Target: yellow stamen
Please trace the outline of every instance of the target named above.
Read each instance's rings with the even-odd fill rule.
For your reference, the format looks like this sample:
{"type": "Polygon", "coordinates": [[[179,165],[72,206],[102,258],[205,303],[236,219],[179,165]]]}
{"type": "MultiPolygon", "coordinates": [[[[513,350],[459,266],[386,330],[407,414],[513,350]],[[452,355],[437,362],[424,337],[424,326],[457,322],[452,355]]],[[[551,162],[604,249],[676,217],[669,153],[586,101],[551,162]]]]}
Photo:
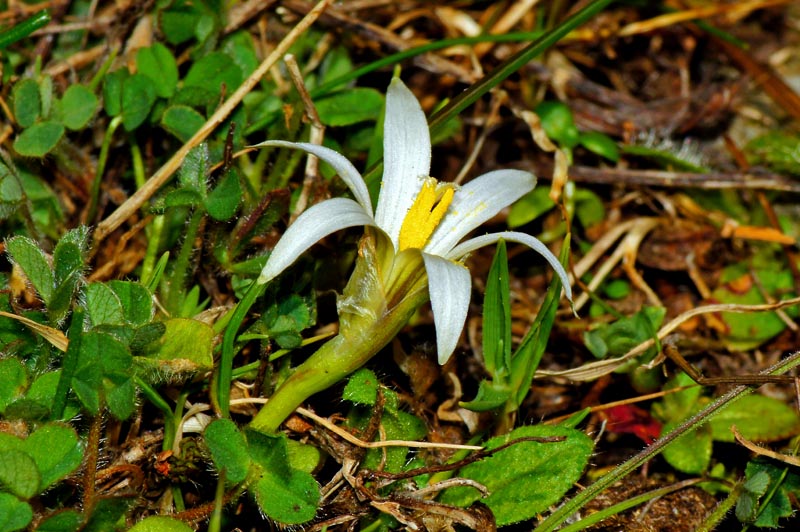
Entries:
{"type": "Polygon", "coordinates": [[[413,248],[422,249],[444,216],[452,201],[455,190],[452,185],[445,185],[437,191],[437,181],[433,178],[428,178],[424,183],[417,197],[409,210],[402,224],[399,236],[399,250],[413,248]],[[443,194],[440,189],[444,188],[443,194]]]}

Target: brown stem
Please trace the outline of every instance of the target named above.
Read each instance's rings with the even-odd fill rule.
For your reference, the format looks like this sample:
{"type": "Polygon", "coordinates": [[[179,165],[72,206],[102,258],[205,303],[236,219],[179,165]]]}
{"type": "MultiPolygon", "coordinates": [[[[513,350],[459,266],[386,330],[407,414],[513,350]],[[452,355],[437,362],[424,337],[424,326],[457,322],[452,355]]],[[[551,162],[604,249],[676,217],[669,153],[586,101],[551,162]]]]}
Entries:
{"type": "Polygon", "coordinates": [[[82,480],[83,486],[83,507],[86,515],[90,515],[94,503],[100,438],[101,436],[103,421],[103,411],[101,410],[92,420],[87,438],[84,465],[84,472],[82,480]]]}

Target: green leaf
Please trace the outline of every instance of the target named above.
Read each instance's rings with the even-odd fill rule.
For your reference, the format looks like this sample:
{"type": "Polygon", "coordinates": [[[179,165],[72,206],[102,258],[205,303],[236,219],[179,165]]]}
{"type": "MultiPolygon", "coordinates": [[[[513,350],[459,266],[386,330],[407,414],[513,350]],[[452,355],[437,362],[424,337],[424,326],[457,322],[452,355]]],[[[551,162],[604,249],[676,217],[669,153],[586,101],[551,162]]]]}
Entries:
{"type": "Polygon", "coordinates": [[[142,74],[148,77],[153,81],[156,94],[160,97],[165,98],[169,98],[174,94],[178,81],[179,74],[176,61],[169,49],[160,43],[155,43],[153,46],[141,48],[137,51],[136,59],[137,71],[142,74]]]}
{"type": "Polygon", "coordinates": [[[123,81],[121,91],[121,112],[123,124],[126,131],[133,131],[143,123],[149,114],[153,105],[156,100],[156,90],[154,85],[150,78],[142,74],[135,74],[128,77],[123,81]]]}
{"type": "MultiPolygon", "coordinates": [[[[96,414],[99,410],[101,398],[107,393],[112,392],[116,386],[129,387],[127,381],[132,371],[132,357],[126,346],[114,337],[108,334],[96,331],[90,331],[82,335],[76,371],[72,379],[72,387],[84,406],[91,412],[96,414]],[[114,378],[110,384],[104,385],[104,379],[114,378]]],[[[118,392],[121,396],[113,396],[114,406],[118,407],[122,405],[121,401],[131,393],[124,388],[118,392]]]]}
{"type": "Polygon", "coordinates": [[[110,116],[116,117],[122,113],[122,100],[123,84],[126,79],[131,76],[127,69],[122,68],[105,74],[103,86],[103,102],[106,113],[110,116]]]}
{"type": "Polygon", "coordinates": [[[164,205],[168,208],[185,207],[195,207],[199,205],[203,202],[203,198],[199,192],[195,190],[183,189],[172,190],[165,197],[164,205]]]}
{"type": "Polygon", "coordinates": [[[89,229],[85,226],[80,226],[65,233],[56,245],[53,254],[53,269],[56,288],[48,304],[48,315],[53,322],[59,322],[70,309],[73,297],[83,279],[84,259],[84,252],[89,229]]]}
{"type": "Polygon", "coordinates": [[[736,516],[742,523],[750,523],[762,528],[776,528],[780,526],[780,519],[790,517],[793,513],[793,502],[800,494],[800,478],[791,467],[779,465],[775,462],[758,458],[748,463],[745,472],[746,480],[743,485],[743,490],[736,507],[736,516]]]}
{"type": "Polygon", "coordinates": [[[80,365],[80,358],[81,346],[84,334],[83,329],[83,322],[85,314],[84,310],[78,307],[73,314],[71,323],[67,334],[69,341],[67,348],[62,360],[62,368],[61,372],[53,399],[52,414],[54,419],[62,419],[64,414],[68,395],[71,388],[74,391],[74,377],[80,365]]]}
{"type": "Polygon", "coordinates": [[[577,188],[574,195],[575,201],[575,214],[583,227],[588,228],[600,222],[605,219],[605,209],[603,201],[597,194],[587,189],[581,188],[577,188]]]}
{"type": "Polygon", "coordinates": [[[154,309],[152,295],[148,289],[138,282],[128,281],[112,280],[107,284],[116,295],[122,306],[124,320],[131,325],[141,326],[149,323],[153,316],[154,309]]]}
{"type": "Polygon", "coordinates": [[[588,150],[613,162],[618,162],[620,155],[616,142],[608,136],[602,133],[595,131],[580,133],[579,144],[588,150]]]}
{"type": "Polygon", "coordinates": [[[384,106],[384,97],[379,91],[369,88],[356,87],[348,90],[337,92],[314,101],[321,122],[328,126],[347,126],[366,121],[377,120],[384,106]]]}
{"type": "Polygon", "coordinates": [[[795,511],[795,505],[793,501],[797,501],[798,491],[798,478],[796,474],[789,472],[780,484],[777,490],[768,501],[759,508],[760,511],[754,525],[761,528],[775,528],[779,527],[781,519],[791,517],[795,511]]]}
{"type": "Polygon", "coordinates": [[[121,302],[113,290],[107,285],[103,283],[91,283],[86,286],[84,293],[85,306],[89,317],[94,327],[105,324],[112,325],[120,325],[125,323],[122,306],[121,302]]]}
{"type": "Polygon", "coordinates": [[[165,111],[161,118],[161,126],[167,131],[183,142],[187,142],[203,125],[206,121],[205,117],[191,107],[184,105],[170,105],[165,111]]]}
{"type": "Polygon", "coordinates": [[[499,527],[525,520],[545,511],[552,505],[561,501],[564,495],[580,478],[593,450],[592,440],[580,431],[563,427],[538,425],[521,427],[504,436],[491,439],[486,444],[486,449],[493,449],[517,438],[562,436],[567,438],[563,441],[545,443],[523,441],[459,470],[458,476],[474,480],[486,486],[491,495],[483,500],[477,490],[467,487],[459,487],[446,490],[440,498],[441,502],[462,506],[468,506],[479,499],[492,510],[499,527]]]}
{"type": "Polygon", "coordinates": [[[539,116],[543,128],[550,139],[567,148],[572,148],[578,144],[580,137],[580,133],[575,125],[573,115],[571,110],[566,104],[556,101],[548,101],[540,103],[535,109],[535,113],[539,116]]]}
{"type": "Polygon", "coordinates": [[[692,152],[691,144],[681,144],[668,140],[662,140],[656,143],[651,140],[642,145],[632,144],[626,144],[621,147],[621,152],[648,159],[656,163],[659,167],[669,169],[673,171],[680,171],[701,173],[711,171],[708,167],[704,165],[699,155],[692,152]]]}
{"type": "Polygon", "coordinates": [[[7,166],[0,159],[0,220],[6,219],[19,212],[19,206],[25,198],[25,194],[19,177],[17,173],[7,166]]]}
{"type": "Polygon", "coordinates": [[[7,490],[22,499],[30,499],[39,492],[41,484],[41,478],[39,472],[33,459],[29,454],[19,449],[12,449],[4,448],[0,453],[0,484],[7,490]]]}
{"type": "MultiPolygon", "coordinates": [[[[89,227],[82,225],[68,231],[61,237],[56,245],[57,250],[60,246],[71,245],[77,247],[80,253],[84,253],[87,247],[87,242],[89,234],[89,227]]],[[[73,261],[69,267],[69,272],[82,266],[82,257],[73,259],[73,261]]],[[[56,268],[59,267],[57,263],[56,268]]]]}
{"type": "Polygon", "coordinates": [[[28,377],[26,367],[16,358],[7,358],[5,359],[0,359],[0,413],[2,413],[9,404],[23,393],[27,387],[28,383],[28,377]]]}
{"type": "MultiPolygon", "coordinates": [[[[561,297],[561,282],[559,276],[554,275],[544,300],[534,321],[529,330],[512,356],[511,367],[510,389],[515,393],[514,401],[517,406],[521,405],[530,391],[533,379],[545,350],[555,319],[561,297]]],[[[566,269],[569,261],[570,245],[570,236],[568,233],[563,240],[559,260],[566,269]]]]}
{"type": "Polygon", "coordinates": [[[248,451],[252,460],[262,468],[274,471],[277,474],[288,475],[290,470],[286,440],[288,439],[285,434],[281,433],[275,434],[266,434],[250,428],[246,428],[244,432],[248,447],[248,451]]]}
{"type": "Polygon", "coordinates": [[[59,200],[52,188],[39,176],[28,172],[19,172],[17,176],[27,199],[31,201],[33,208],[32,216],[36,229],[53,239],[57,239],[59,235],[55,228],[62,226],[65,217],[59,200]]]}
{"type": "Polygon", "coordinates": [[[148,346],[152,343],[160,339],[166,332],[166,327],[163,322],[154,322],[145,324],[135,329],[133,336],[130,341],[129,346],[132,351],[133,352],[138,355],[147,350],[148,346]]]}
{"type": "Polygon", "coordinates": [[[796,175],[800,175],[800,134],[778,130],[773,130],[754,138],[745,145],[743,149],[749,163],[753,165],[763,165],[776,172],[796,175]]]}
{"type": "Polygon", "coordinates": [[[67,425],[58,423],[48,423],[35,431],[25,440],[23,448],[34,460],[41,475],[41,483],[42,489],[46,489],[73,472],[80,466],[83,458],[82,446],[74,429],[67,425]]]}
{"type": "Polygon", "coordinates": [[[83,523],[83,517],[78,511],[71,509],[65,509],[54,513],[44,519],[36,528],[36,532],[77,532],[83,523]]]}
{"type": "MultiPolygon", "coordinates": [[[[610,324],[605,324],[584,333],[584,341],[586,346],[596,358],[601,358],[622,356],[631,349],[648,339],[653,337],[654,332],[660,327],[666,312],[664,307],[646,307],[631,316],[620,319],[610,324]]],[[[655,351],[652,347],[643,357],[651,356],[655,351]]]]}
{"type": "Polygon", "coordinates": [[[43,76],[40,80],[39,85],[41,108],[41,115],[46,118],[50,117],[53,100],[53,79],[49,76],[43,76]]]}
{"type": "Polygon", "coordinates": [[[287,439],[287,454],[288,462],[291,468],[302,472],[311,473],[315,471],[320,465],[322,458],[321,450],[318,447],[290,439],[287,439]]]}
{"type": "Polygon", "coordinates": [[[212,103],[214,99],[219,98],[224,85],[226,94],[230,95],[236,90],[243,80],[242,72],[238,65],[226,54],[219,52],[211,52],[193,63],[184,80],[184,87],[195,87],[203,89],[211,100],[206,103],[212,103]]]}
{"type": "Polygon", "coordinates": [[[508,264],[505,241],[499,240],[496,251],[486,282],[483,312],[483,356],[486,369],[498,385],[506,380],[510,370],[511,340],[510,294],[508,264]]]}
{"type": "Polygon", "coordinates": [[[751,523],[757,518],[758,502],[759,497],[755,494],[744,491],[740,496],[736,503],[735,514],[738,520],[743,523],[751,523]]]}
{"type": "MultiPolygon", "coordinates": [[[[686,433],[668,445],[663,452],[663,456],[668,463],[677,470],[689,474],[701,474],[708,468],[711,459],[713,443],[711,430],[708,425],[704,424],[686,433]]],[[[661,435],[667,434],[678,426],[681,422],[675,421],[664,424],[661,435]]]]}
{"type": "Polygon", "coordinates": [[[14,149],[20,156],[41,158],[51,151],[58,143],[63,136],[65,131],[64,127],[61,123],[49,121],[44,121],[35,124],[29,128],[24,130],[13,143],[14,149]]]}
{"type": "MultiPolygon", "coordinates": [[[[425,424],[417,417],[401,410],[400,400],[396,392],[382,385],[382,393],[385,401],[381,421],[381,425],[386,439],[407,440],[418,440],[424,438],[427,433],[425,424]]],[[[390,472],[400,472],[408,462],[409,449],[405,447],[393,447],[386,449],[368,449],[362,464],[365,469],[383,469],[390,472]]],[[[349,425],[365,428],[374,412],[371,408],[355,407],[348,417],[349,425]]]]}
{"type": "Polygon", "coordinates": [[[20,268],[46,304],[50,301],[55,285],[54,275],[46,255],[32,239],[23,236],[19,236],[6,240],[6,248],[11,258],[20,268]]]}
{"type": "Polygon", "coordinates": [[[134,496],[117,496],[115,497],[97,497],[94,501],[94,506],[90,517],[81,532],[105,532],[121,530],[125,527],[125,516],[133,504],[138,499],[134,496]]]}
{"type": "Polygon", "coordinates": [[[111,376],[103,380],[103,387],[107,406],[110,413],[117,419],[124,420],[130,417],[134,412],[136,408],[136,389],[132,378],[125,378],[121,376],[111,376]]]}
{"type": "MultiPolygon", "coordinates": [[[[779,334],[786,328],[786,324],[773,312],[742,313],[724,312],[719,315],[728,328],[727,332],[721,337],[730,350],[745,351],[753,349],[779,334]]],[[[767,303],[757,283],[753,282],[749,272],[742,273],[741,265],[736,264],[723,269],[722,279],[725,284],[712,292],[712,297],[720,303],[739,304],[761,304],[767,303]]],[[[778,299],[794,291],[792,274],[788,269],[766,268],[759,268],[754,271],[767,294],[778,299]]],[[[798,307],[791,307],[784,310],[790,313],[798,307]]]]}
{"type": "Polygon", "coordinates": [[[205,429],[203,434],[205,442],[209,449],[216,468],[220,471],[225,471],[225,480],[233,484],[238,484],[245,479],[249,471],[251,462],[247,447],[247,443],[244,437],[233,422],[227,419],[218,419],[211,422],[205,429]]]}
{"type": "Polygon", "coordinates": [[[31,506],[27,503],[19,500],[11,494],[0,492],[0,532],[13,532],[24,529],[33,520],[33,512],[31,506]]]}
{"type": "Polygon", "coordinates": [[[556,205],[549,196],[549,189],[546,187],[538,187],[526,194],[511,206],[507,221],[509,227],[514,228],[524,225],[534,220],[543,214],[553,209],[556,205]]]}
{"type": "Polygon", "coordinates": [[[168,9],[159,11],[159,25],[168,42],[172,44],[182,44],[195,36],[195,29],[199,23],[201,14],[197,9],[197,7],[187,2],[177,2],[168,9]]]}
{"type": "Polygon", "coordinates": [[[9,419],[19,419],[29,421],[41,421],[47,419],[51,411],[47,404],[24,397],[14,401],[7,406],[5,410],[5,417],[9,419]]]}
{"type": "Polygon", "coordinates": [[[93,117],[98,106],[98,98],[92,91],[81,85],[71,85],[64,93],[61,103],[61,120],[65,127],[74,131],[83,129],[93,117]]]}
{"type": "Polygon", "coordinates": [[[226,221],[235,215],[242,200],[242,189],[240,183],[238,172],[235,168],[231,168],[221,179],[217,185],[209,194],[205,202],[206,209],[211,217],[219,221],[226,221]]]}
{"type": "Polygon", "coordinates": [[[609,299],[619,300],[624,298],[631,293],[631,287],[629,282],[624,279],[613,279],[604,283],[603,288],[603,292],[609,299]]]}
{"type": "Polygon", "coordinates": [[[766,442],[787,439],[794,436],[800,432],[800,418],[794,408],[777,399],[760,395],[749,395],[740,399],[723,410],[709,421],[714,439],[718,441],[733,442],[734,437],[731,431],[731,426],[736,426],[741,435],[747,440],[766,442]]]}
{"type": "Polygon", "coordinates": [[[12,91],[13,113],[18,125],[24,128],[28,128],[32,126],[40,116],[41,112],[41,101],[38,82],[31,78],[25,78],[15,84],[12,91]]]}
{"type": "Polygon", "coordinates": [[[260,468],[260,478],[249,488],[261,510],[269,517],[283,524],[300,524],[311,520],[315,515],[320,496],[318,483],[310,473],[290,468],[285,434],[267,435],[254,430],[246,430],[246,436],[250,455],[260,468]]]}
{"type": "Polygon", "coordinates": [[[149,356],[158,363],[158,368],[165,371],[181,373],[213,369],[213,351],[215,334],[213,328],[206,323],[191,319],[181,318],[173,318],[164,322],[166,331],[149,356]]]}
{"type": "Polygon", "coordinates": [[[491,381],[485,380],[479,381],[479,388],[474,400],[458,403],[462,407],[477,412],[483,412],[496,409],[506,403],[513,395],[507,386],[495,386],[491,381]]]}
{"type": "Polygon", "coordinates": [[[683,387],[688,387],[686,389],[665,395],[663,400],[653,405],[653,412],[656,417],[665,422],[682,421],[698,410],[698,404],[702,391],[702,387],[697,385],[693,379],[683,372],[681,372],[668,381],[664,387],[664,392],[683,387]]]}
{"type": "Polygon", "coordinates": [[[47,306],[47,313],[51,322],[58,323],[64,318],[71,308],[72,300],[76,290],[83,277],[81,271],[74,271],[72,274],[61,282],[56,284],[56,288],[47,306]]]}
{"type": "Polygon", "coordinates": [[[261,510],[270,518],[284,525],[301,524],[309,521],[314,518],[320,497],[318,484],[312,475],[304,472],[293,470],[286,477],[275,474],[265,469],[262,476],[251,489],[261,510]]]}
{"type": "Polygon", "coordinates": [[[355,70],[352,59],[350,57],[350,52],[345,45],[337,45],[330,50],[323,60],[319,69],[320,73],[319,86],[349,73],[355,70]]]}
{"type": "Polygon", "coordinates": [[[182,189],[188,189],[197,192],[203,196],[206,194],[206,177],[209,167],[210,156],[207,142],[201,144],[193,148],[189,152],[180,167],[178,174],[178,181],[182,189]]]}
{"type": "MultiPolygon", "coordinates": [[[[226,37],[220,47],[220,50],[230,56],[246,76],[254,72],[260,62],[256,53],[253,38],[247,31],[237,31],[226,37]]],[[[327,59],[331,52],[325,55],[327,59]]]]}
{"type": "MultiPolygon", "coordinates": [[[[52,411],[58,385],[61,374],[61,369],[53,371],[47,372],[41,375],[34,380],[27,391],[25,398],[29,402],[40,405],[47,410],[48,415],[52,411]]],[[[78,404],[71,400],[66,403],[66,407],[60,419],[70,419],[77,415],[79,410],[78,404]]],[[[26,408],[33,409],[29,404],[26,408]]]]}
{"type": "Polygon", "coordinates": [[[259,321],[252,327],[253,332],[267,335],[275,340],[282,349],[291,349],[301,346],[302,340],[301,331],[313,324],[315,317],[313,311],[313,304],[298,294],[291,294],[270,306],[259,321]]]}
{"type": "Polygon", "coordinates": [[[758,471],[752,476],[747,478],[743,485],[743,489],[748,492],[760,496],[765,494],[769,486],[771,480],[769,474],[765,471],[758,471]]]}
{"type": "Polygon", "coordinates": [[[162,516],[150,516],[137,523],[127,531],[130,532],[193,532],[194,530],[182,521],[170,517],[162,516]]]}
{"type": "Polygon", "coordinates": [[[355,404],[359,405],[372,406],[376,402],[379,383],[377,376],[370,369],[362,368],[353,373],[349,379],[343,391],[342,398],[355,404]]]}

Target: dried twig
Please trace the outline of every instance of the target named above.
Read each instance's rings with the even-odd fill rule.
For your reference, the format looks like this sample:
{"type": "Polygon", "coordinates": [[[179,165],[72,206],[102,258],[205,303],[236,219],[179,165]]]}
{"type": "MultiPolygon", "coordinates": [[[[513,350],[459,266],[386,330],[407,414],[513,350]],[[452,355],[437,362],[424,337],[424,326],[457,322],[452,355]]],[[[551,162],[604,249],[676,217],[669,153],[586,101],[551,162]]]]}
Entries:
{"type": "Polygon", "coordinates": [[[777,460],[793,466],[800,466],[800,457],[788,455],[776,452],[757,445],[744,438],[739,432],[735,425],[731,425],[731,430],[736,441],[755,454],[777,460]]]}

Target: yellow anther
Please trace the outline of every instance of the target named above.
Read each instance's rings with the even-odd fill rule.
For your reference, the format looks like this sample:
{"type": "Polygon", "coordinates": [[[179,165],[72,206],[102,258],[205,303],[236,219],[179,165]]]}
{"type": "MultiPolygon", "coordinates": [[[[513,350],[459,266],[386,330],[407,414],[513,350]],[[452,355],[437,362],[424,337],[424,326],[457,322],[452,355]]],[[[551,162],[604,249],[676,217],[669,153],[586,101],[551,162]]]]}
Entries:
{"type": "Polygon", "coordinates": [[[428,178],[424,183],[417,197],[409,210],[402,224],[399,236],[399,246],[400,250],[412,248],[422,249],[444,216],[452,201],[455,190],[452,185],[444,185],[437,188],[437,181],[433,178],[428,178]]]}

